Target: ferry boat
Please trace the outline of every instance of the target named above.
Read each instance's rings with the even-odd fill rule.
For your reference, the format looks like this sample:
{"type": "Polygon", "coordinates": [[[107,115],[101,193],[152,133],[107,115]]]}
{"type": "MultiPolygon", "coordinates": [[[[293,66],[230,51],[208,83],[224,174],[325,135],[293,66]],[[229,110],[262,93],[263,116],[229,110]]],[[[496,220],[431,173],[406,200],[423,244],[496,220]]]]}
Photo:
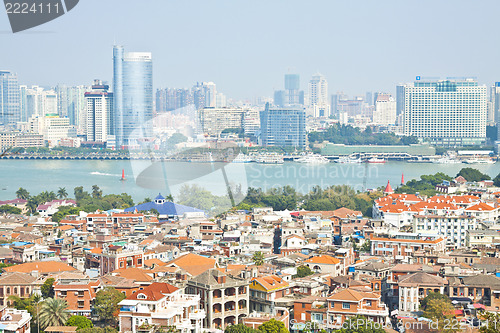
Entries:
{"type": "Polygon", "coordinates": [[[362,159],[360,158],[346,157],[342,157],[337,160],[336,159],[336,163],[347,164],[357,164],[362,163],[362,159]]]}
{"type": "Polygon", "coordinates": [[[256,157],[255,162],[263,164],[283,164],[284,162],[284,160],[283,155],[275,154],[261,154],[256,157]]]}
{"type": "Polygon", "coordinates": [[[443,164],[458,164],[462,163],[461,161],[454,158],[448,157],[443,157],[432,161],[432,163],[443,164]]]}
{"type": "Polygon", "coordinates": [[[234,163],[249,163],[254,161],[255,160],[251,157],[242,153],[240,153],[231,161],[234,163]]]}
{"type": "Polygon", "coordinates": [[[301,163],[312,164],[325,164],[329,163],[329,160],[325,157],[321,155],[317,154],[309,154],[296,159],[295,158],[295,162],[301,163]]]}
{"type": "Polygon", "coordinates": [[[386,163],[386,160],[382,158],[383,159],[375,158],[371,158],[367,160],[366,163],[378,164],[382,164],[386,163]]]}
{"type": "Polygon", "coordinates": [[[494,161],[490,159],[485,159],[476,158],[472,159],[469,159],[464,161],[464,163],[469,164],[491,164],[495,163],[494,161]]]}

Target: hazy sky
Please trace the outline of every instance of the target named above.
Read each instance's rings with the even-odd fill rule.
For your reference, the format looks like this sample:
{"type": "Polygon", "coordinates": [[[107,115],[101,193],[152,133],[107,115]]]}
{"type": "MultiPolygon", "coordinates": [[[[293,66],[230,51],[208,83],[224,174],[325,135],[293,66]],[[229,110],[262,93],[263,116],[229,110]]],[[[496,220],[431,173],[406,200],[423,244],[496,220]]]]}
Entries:
{"type": "Polygon", "coordinates": [[[289,71],[301,74],[301,88],[307,89],[307,82],[314,73],[320,72],[327,77],[330,93],[342,90],[351,95],[361,95],[368,91],[395,91],[395,83],[412,81],[416,75],[429,76],[476,76],[481,83],[489,85],[500,80],[500,45],[498,35],[500,0],[471,1],[447,0],[390,1],[378,0],[355,1],[269,0],[80,0],[78,6],[64,16],[27,32],[12,34],[5,11],[0,11],[0,68],[17,72],[21,83],[45,85],[68,84],[90,84],[95,77],[112,82],[112,48],[114,41],[125,46],[126,51],[149,51],[153,53],[154,87],[189,87],[197,81],[212,81],[229,97],[241,99],[272,95],[273,89],[283,89],[283,75],[289,71]]]}

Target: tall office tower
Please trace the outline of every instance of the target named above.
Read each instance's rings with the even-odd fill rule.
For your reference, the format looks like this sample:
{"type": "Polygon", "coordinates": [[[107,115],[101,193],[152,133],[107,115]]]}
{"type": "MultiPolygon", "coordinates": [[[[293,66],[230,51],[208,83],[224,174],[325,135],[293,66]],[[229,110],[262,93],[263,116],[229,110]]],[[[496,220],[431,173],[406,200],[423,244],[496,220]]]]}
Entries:
{"type": "Polygon", "coordinates": [[[286,104],[285,102],[286,96],[286,92],[283,90],[276,90],[274,93],[274,101],[273,103],[275,106],[282,107],[286,104]]]}
{"type": "Polygon", "coordinates": [[[20,98],[20,90],[17,75],[9,71],[0,71],[0,123],[6,126],[15,126],[17,122],[21,121],[20,98]]]}
{"type": "Polygon", "coordinates": [[[227,100],[226,96],[222,93],[217,93],[216,96],[216,107],[219,108],[223,108],[227,106],[227,100]]]}
{"type": "Polygon", "coordinates": [[[261,126],[261,135],[262,145],[266,146],[270,146],[274,145],[278,146],[297,147],[306,147],[306,131],[305,124],[306,114],[304,108],[300,106],[278,107],[271,107],[266,103],[266,108],[262,111],[260,120],[261,126]]]}
{"type": "Polygon", "coordinates": [[[148,52],[124,52],[123,46],[114,46],[113,51],[113,63],[114,75],[113,79],[114,111],[114,133],[116,137],[116,145],[120,148],[124,148],[136,140],[141,140],[152,136],[153,98],[153,92],[152,55],[148,52]]]}
{"type": "Polygon", "coordinates": [[[205,92],[201,85],[199,84],[198,84],[192,88],[193,102],[195,106],[196,110],[198,110],[205,107],[205,92]]]}
{"type": "Polygon", "coordinates": [[[448,147],[470,145],[479,145],[485,142],[486,137],[487,91],[486,86],[479,86],[477,81],[473,79],[415,81],[413,84],[404,84],[404,99],[405,103],[403,125],[404,135],[412,135],[424,139],[432,144],[448,147]]]}
{"type": "Polygon", "coordinates": [[[291,105],[293,105],[300,104],[299,100],[300,82],[300,78],[298,74],[285,74],[285,88],[287,95],[287,99],[286,104],[291,105]]]}
{"type": "Polygon", "coordinates": [[[55,89],[57,94],[58,112],[61,117],[68,117],[71,125],[76,125],[80,133],[84,133],[86,129],[85,124],[86,119],[85,102],[85,93],[90,91],[90,87],[81,85],[79,86],[74,86],[58,85],[55,89]]]}
{"type": "MultiPolygon", "coordinates": [[[[396,87],[396,111],[397,117],[401,116],[401,119],[404,112],[405,106],[405,85],[403,84],[398,84],[396,87]]],[[[399,124],[397,125],[401,125],[403,124],[399,124]]]]}
{"type": "Polygon", "coordinates": [[[23,122],[27,122],[29,117],[28,118],[27,111],[27,89],[28,89],[26,85],[21,85],[19,86],[20,94],[20,121],[23,122]]]}
{"type": "Polygon", "coordinates": [[[500,140],[500,82],[495,82],[493,89],[491,92],[492,94],[492,100],[494,112],[495,121],[497,126],[497,140],[500,140]]]}
{"type": "Polygon", "coordinates": [[[312,77],[309,83],[309,106],[314,117],[330,117],[330,106],[328,102],[328,84],[326,78],[322,75],[318,73],[312,77]]]}
{"type": "Polygon", "coordinates": [[[157,89],[156,93],[155,94],[155,111],[158,112],[163,112],[167,111],[167,89],[157,89]]]}
{"type": "MultiPolygon", "coordinates": [[[[57,98],[57,94],[54,90],[51,90],[47,91],[43,91],[43,100],[42,98],[43,106],[43,115],[51,115],[53,116],[58,115],[57,98]]],[[[67,117],[63,117],[61,118],[65,118],[67,117]]]]}
{"type": "Polygon", "coordinates": [[[105,85],[99,80],[95,80],[91,91],[85,93],[86,111],[87,116],[86,125],[86,140],[94,142],[107,142],[108,136],[113,134],[114,129],[113,122],[113,94],[109,92],[109,85],[105,85]]]}
{"type": "Polygon", "coordinates": [[[251,122],[252,117],[254,118],[258,118],[258,111],[250,108],[230,108],[232,107],[216,108],[206,107],[198,110],[198,112],[200,123],[203,133],[212,136],[219,136],[224,129],[245,129],[245,124],[247,125],[247,129],[251,131],[251,122]],[[245,118],[248,117],[247,121],[250,121],[250,122],[245,123],[245,118]]]}
{"type": "Polygon", "coordinates": [[[216,98],[217,94],[216,87],[215,83],[211,82],[203,82],[202,85],[204,91],[205,97],[205,107],[216,107],[216,98]]]}
{"type": "Polygon", "coordinates": [[[373,123],[379,125],[394,125],[396,121],[396,103],[395,99],[388,94],[377,93],[377,99],[375,103],[375,110],[373,114],[373,123]]]}
{"type": "MultiPolygon", "coordinates": [[[[369,104],[367,105],[374,105],[376,100],[376,96],[374,99],[374,94],[371,92],[366,92],[365,95],[365,102],[369,104]]],[[[375,94],[377,94],[376,92],[375,94]]]]}

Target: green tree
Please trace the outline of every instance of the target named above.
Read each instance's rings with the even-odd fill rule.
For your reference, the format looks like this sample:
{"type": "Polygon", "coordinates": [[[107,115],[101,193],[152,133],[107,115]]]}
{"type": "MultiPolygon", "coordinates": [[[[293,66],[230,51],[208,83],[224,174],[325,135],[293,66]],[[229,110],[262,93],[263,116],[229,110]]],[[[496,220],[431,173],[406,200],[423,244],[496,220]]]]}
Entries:
{"type": "Polygon", "coordinates": [[[263,333],[289,333],[288,329],[286,328],[284,323],[273,318],[272,319],[264,323],[258,327],[258,331],[262,332],[263,333]]]}
{"type": "Polygon", "coordinates": [[[0,207],[0,213],[13,214],[22,214],[22,210],[16,207],[15,207],[8,205],[3,205],[1,206],[0,207]]]}
{"type": "Polygon", "coordinates": [[[77,333],[118,333],[118,331],[114,328],[109,326],[104,328],[97,327],[85,328],[79,329],[78,328],[77,333]]]}
{"type": "Polygon", "coordinates": [[[255,329],[249,327],[243,324],[238,324],[236,325],[230,325],[225,328],[224,333],[259,333],[259,331],[255,329]]]}
{"type": "Polygon", "coordinates": [[[385,330],[363,316],[357,315],[346,320],[342,326],[344,327],[333,332],[340,333],[385,333],[385,330]]]}
{"type": "Polygon", "coordinates": [[[500,331],[499,322],[500,324],[500,314],[491,312],[482,312],[478,314],[478,316],[483,324],[479,329],[479,332],[484,333],[499,333],[500,331]]]}
{"type": "Polygon", "coordinates": [[[362,246],[361,246],[360,250],[363,252],[371,252],[371,241],[370,239],[366,239],[362,246]]]}
{"type": "Polygon", "coordinates": [[[500,187],[500,172],[493,180],[493,182],[494,186],[499,187],[500,187]]]}
{"type": "Polygon", "coordinates": [[[260,266],[264,264],[264,256],[262,252],[260,251],[258,251],[253,254],[252,259],[255,265],[260,266]]]}
{"type": "Polygon", "coordinates": [[[104,193],[100,189],[98,185],[93,185],[92,188],[92,197],[95,199],[101,199],[102,197],[102,193],[104,193]]]}
{"type": "Polygon", "coordinates": [[[77,326],[79,330],[80,329],[86,328],[90,328],[94,327],[92,321],[84,316],[78,315],[74,315],[70,317],[66,323],[66,326],[77,326]]]}
{"type": "Polygon", "coordinates": [[[69,312],[67,310],[68,305],[66,301],[61,299],[49,298],[42,302],[40,309],[39,319],[40,321],[40,328],[44,329],[49,326],[62,326],[66,323],[70,316],[69,312]]]}
{"type": "Polygon", "coordinates": [[[457,177],[460,176],[464,177],[468,182],[478,182],[484,180],[489,180],[492,178],[488,175],[483,173],[478,170],[473,168],[468,167],[466,168],[462,168],[457,175],[457,177]]]}
{"type": "MultiPolygon", "coordinates": [[[[454,308],[451,302],[447,296],[443,295],[440,296],[436,295],[426,295],[427,300],[421,300],[426,305],[421,307],[424,309],[423,317],[430,319],[434,322],[437,322],[437,327],[440,332],[454,332],[459,331],[454,329],[452,324],[450,329],[446,327],[446,323],[449,323],[455,318],[454,313],[454,308]]],[[[432,294],[438,294],[437,292],[432,294]]]]}
{"type": "Polygon", "coordinates": [[[54,289],[53,285],[55,281],[55,279],[53,278],[48,278],[43,284],[41,287],[41,292],[43,297],[46,298],[53,298],[54,296],[54,289]]]}
{"type": "Polygon", "coordinates": [[[59,199],[67,198],[68,196],[68,194],[65,187],[59,187],[58,192],[57,190],[57,195],[59,199]]]}
{"type": "Polygon", "coordinates": [[[308,276],[313,274],[314,273],[308,266],[302,265],[297,268],[297,272],[296,276],[300,278],[308,276]]]}
{"type": "Polygon", "coordinates": [[[16,191],[16,197],[19,199],[28,200],[28,199],[30,196],[29,192],[25,189],[21,187],[16,191]]]}
{"type": "Polygon", "coordinates": [[[105,321],[108,325],[109,323],[115,324],[116,319],[115,314],[119,309],[118,303],[124,299],[125,295],[114,288],[110,287],[107,287],[97,292],[94,304],[94,308],[96,312],[100,319],[105,321]]]}

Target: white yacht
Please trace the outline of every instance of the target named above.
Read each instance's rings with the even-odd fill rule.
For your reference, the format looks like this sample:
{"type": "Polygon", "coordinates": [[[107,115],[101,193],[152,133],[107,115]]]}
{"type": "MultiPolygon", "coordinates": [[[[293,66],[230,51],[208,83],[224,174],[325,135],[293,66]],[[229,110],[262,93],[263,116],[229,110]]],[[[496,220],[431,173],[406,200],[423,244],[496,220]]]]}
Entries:
{"type": "Polygon", "coordinates": [[[309,154],[304,156],[303,156],[295,160],[295,162],[310,164],[325,164],[329,163],[329,160],[325,157],[321,155],[317,154],[309,154]]]}

